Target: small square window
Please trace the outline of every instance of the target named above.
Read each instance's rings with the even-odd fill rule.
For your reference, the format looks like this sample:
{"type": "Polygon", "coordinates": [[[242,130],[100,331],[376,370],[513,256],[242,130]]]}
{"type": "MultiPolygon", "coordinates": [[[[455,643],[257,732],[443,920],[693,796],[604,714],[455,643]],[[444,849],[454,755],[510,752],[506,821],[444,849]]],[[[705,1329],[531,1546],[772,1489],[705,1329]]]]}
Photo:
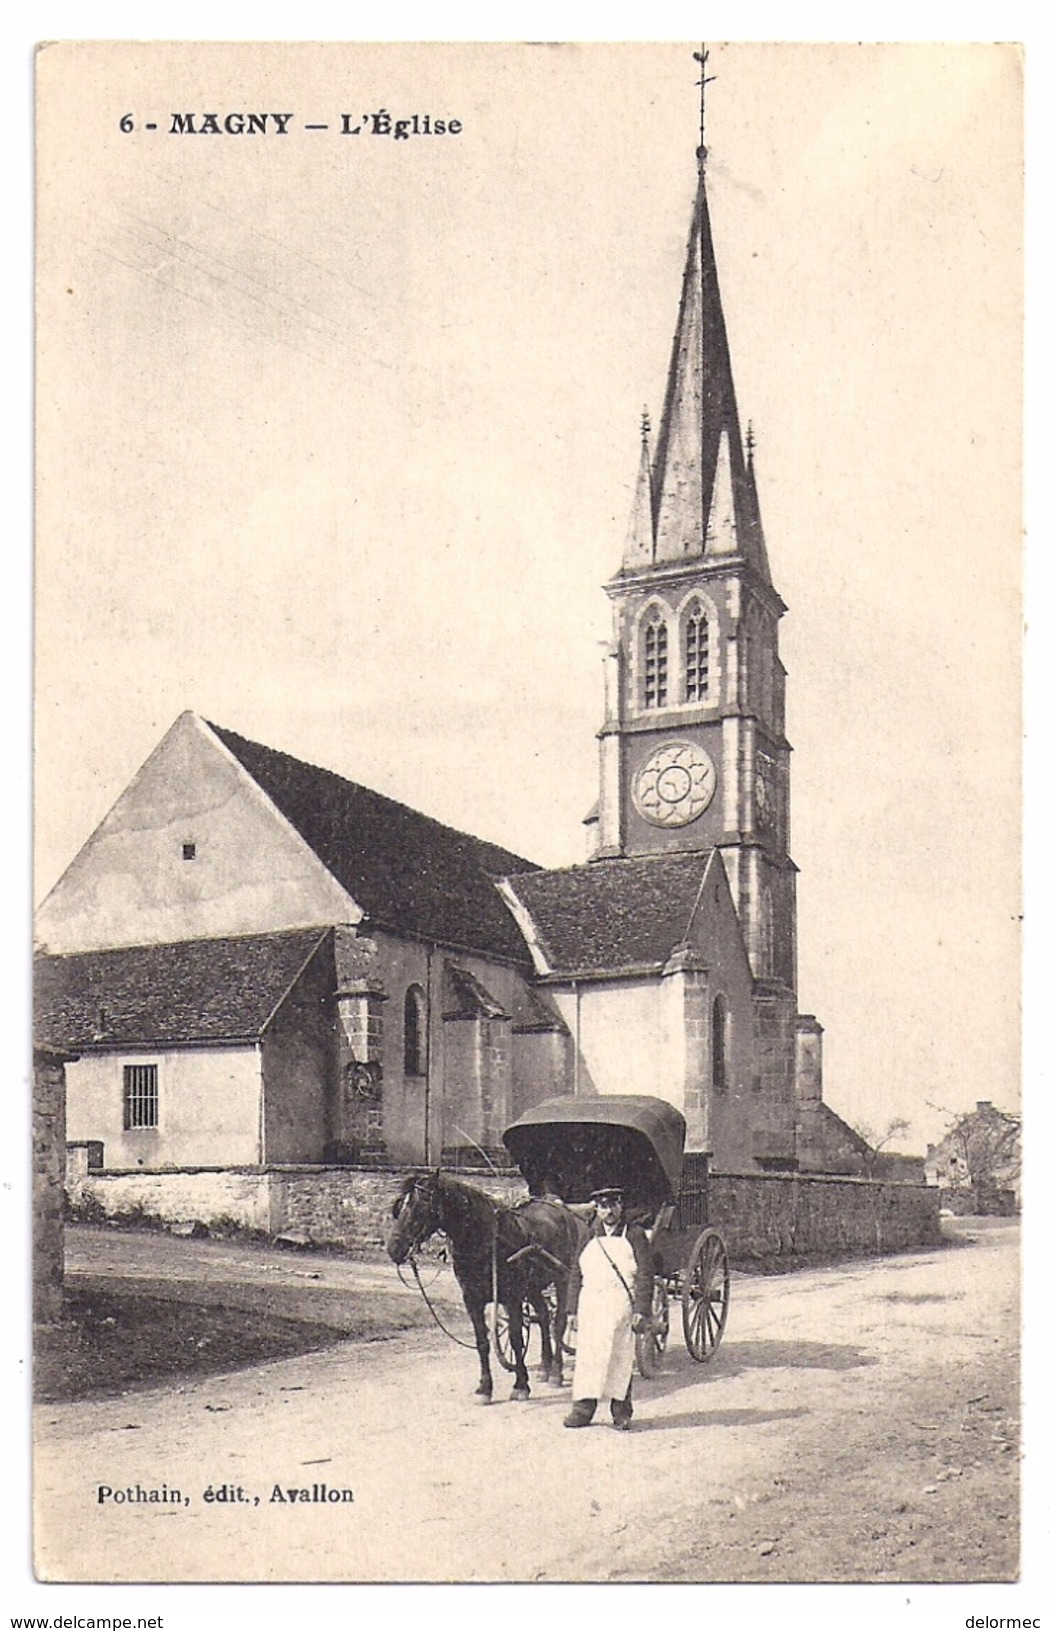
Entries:
{"type": "Polygon", "coordinates": [[[182,857],[184,861],[193,861],[196,857],[196,846],[195,842],[184,842],[182,846],[182,857]]]}

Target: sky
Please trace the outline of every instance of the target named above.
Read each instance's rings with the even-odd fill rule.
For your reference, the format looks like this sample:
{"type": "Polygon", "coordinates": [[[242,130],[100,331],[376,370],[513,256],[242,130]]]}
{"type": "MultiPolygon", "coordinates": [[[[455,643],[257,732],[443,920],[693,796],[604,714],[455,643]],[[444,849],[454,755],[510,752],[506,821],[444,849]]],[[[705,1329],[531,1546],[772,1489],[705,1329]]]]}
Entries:
{"type": "MultiPolygon", "coordinates": [[[[36,660],[36,898],[43,896],[183,708],[344,775],[549,866],[586,859],[582,820],[596,799],[601,649],[611,624],[602,585],[619,566],[636,472],[639,416],[661,403],[695,178],[697,71],[686,46],[95,46],[43,52],[41,72],[36,660]],[[173,112],[293,111],[289,136],[170,135],[173,112]],[[404,140],[338,126],[379,110],[460,120],[461,133],[404,140]]],[[[754,423],[759,490],[774,580],[790,609],[781,626],[792,747],[792,853],[799,867],[799,1002],[825,1025],[825,1097],[838,1112],[875,1132],[902,1115],[915,1151],[979,1098],[1016,1109],[1019,1091],[1019,832],[1021,139],[1020,58],[1010,46],[715,46],[708,99],[709,199],[740,414],[754,423]]]]}

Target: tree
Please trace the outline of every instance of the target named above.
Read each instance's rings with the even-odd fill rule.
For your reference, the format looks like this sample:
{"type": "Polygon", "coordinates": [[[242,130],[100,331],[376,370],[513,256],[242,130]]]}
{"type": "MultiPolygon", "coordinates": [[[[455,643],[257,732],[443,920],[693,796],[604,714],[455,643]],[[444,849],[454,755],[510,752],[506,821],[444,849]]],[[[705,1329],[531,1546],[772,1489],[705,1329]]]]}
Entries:
{"type": "Polygon", "coordinates": [[[975,1111],[951,1114],[948,1129],[934,1153],[939,1173],[944,1173],[951,1189],[971,1189],[974,1193],[977,1212],[996,1209],[992,1197],[1007,1191],[1017,1192],[1021,1173],[1021,1117],[1015,1113],[1000,1111],[988,1101],[979,1101],[975,1111]]]}
{"type": "Polygon", "coordinates": [[[854,1123],[854,1129],[863,1140],[867,1148],[861,1155],[865,1177],[874,1178],[877,1169],[880,1153],[895,1139],[904,1135],[910,1130],[911,1122],[903,1117],[898,1116],[891,1119],[879,1134],[869,1123],[860,1122],[854,1123]]]}

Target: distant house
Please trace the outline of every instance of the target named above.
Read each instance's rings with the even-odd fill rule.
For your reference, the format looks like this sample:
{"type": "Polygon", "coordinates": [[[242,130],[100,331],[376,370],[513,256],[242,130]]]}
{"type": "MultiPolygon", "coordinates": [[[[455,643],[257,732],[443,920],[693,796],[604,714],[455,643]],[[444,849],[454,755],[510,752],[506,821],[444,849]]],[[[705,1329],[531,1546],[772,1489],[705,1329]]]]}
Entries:
{"type": "Polygon", "coordinates": [[[997,1213],[1014,1210],[1020,1203],[1021,1179],[1021,1125],[1019,1116],[998,1110],[990,1101],[978,1101],[974,1111],[959,1118],[940,1142],[928,1146],[925,1166],[927,1182],[947,1192],[945,1198],[947,1206],[957,1205],[960,1210],[997,1213]]]}

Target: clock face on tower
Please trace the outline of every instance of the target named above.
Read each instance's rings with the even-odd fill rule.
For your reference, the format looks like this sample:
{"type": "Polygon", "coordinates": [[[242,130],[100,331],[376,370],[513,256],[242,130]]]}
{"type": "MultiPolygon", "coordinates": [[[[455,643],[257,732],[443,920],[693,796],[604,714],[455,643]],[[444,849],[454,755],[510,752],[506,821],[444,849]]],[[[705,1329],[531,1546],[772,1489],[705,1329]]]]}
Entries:
{"type": "Polygon", "coordinates": [[[714,795],[717,780],[714,764],[704,749],[690,742],[666,743],[654,751],[635,776],[632,790],[635,807],[646,820],[660,827],[682,827],[694,820],[706,809],[714,795]]]}

